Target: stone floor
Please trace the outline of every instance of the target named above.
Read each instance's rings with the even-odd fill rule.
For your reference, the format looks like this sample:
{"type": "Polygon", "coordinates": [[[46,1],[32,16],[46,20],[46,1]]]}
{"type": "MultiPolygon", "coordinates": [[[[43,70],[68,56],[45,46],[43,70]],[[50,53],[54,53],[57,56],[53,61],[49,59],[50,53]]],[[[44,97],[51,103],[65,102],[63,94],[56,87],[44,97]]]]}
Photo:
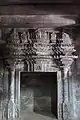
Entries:
{"type": "MultiPolygon", "coordinates": [[[[19,120],[57,120],[57,119],[55,119],[54,117],[53,118],[48,116],[42,115],[41,114],[38,114],[33,112],[26,113],[22,114],[21,118],[19,120]]],[[[8,120],[4,116],[3,119],[2,119],[2,115],[0,114],[0,120],[8,120]]],[[[18,120],[18,119],[17,120],[18,120]]]]}
{"type": "Polygon", "coordinates": [[[30,112],[26,113],[26,112],[21,115],[21,120],[58,120],[51,114],[48,115],[47,113],[47,115],[45,114],[33,112],[30,112]]]}

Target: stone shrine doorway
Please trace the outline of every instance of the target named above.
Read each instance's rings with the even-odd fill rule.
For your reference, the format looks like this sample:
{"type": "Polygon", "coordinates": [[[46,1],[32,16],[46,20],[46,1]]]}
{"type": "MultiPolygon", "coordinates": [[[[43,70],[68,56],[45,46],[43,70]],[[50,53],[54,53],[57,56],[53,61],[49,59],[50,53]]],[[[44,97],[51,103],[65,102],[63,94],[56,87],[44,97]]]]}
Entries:
{"type": "Polygon", "coordinates": [[[47,116],[53,118],[58,118],[58,112],[57,107],[58,109],[57,105],[58,101],[57,94],[57,72],[21,72],[20,80],[21,98],[20,96],[21,110],[21,115],[23,116],[24,112],[26,117],[28,115],[31,113],[34,113],[38,115],[47,116]]]}

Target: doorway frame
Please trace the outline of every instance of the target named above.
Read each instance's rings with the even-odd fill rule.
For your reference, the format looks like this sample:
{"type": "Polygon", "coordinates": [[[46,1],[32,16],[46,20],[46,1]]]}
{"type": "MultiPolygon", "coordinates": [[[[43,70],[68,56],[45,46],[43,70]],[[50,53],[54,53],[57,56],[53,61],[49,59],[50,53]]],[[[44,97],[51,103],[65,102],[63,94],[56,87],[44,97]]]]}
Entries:
{"type": "MultiPolygon", "coordinates": [[[[47,88],[48,86],[50,81],[51,88],[50,86],[48,87],[52,89],[50,89],[50,93],[53,93],[49,95],[51,96],[48,97],[51,97],[50,107],[51,105],[49,112],[50,110],[50,114],[51,113],[56,117],[54,118],[58,118],[57,105],[57,100],[58,102],[57,98],[58,100],[57,95],[57,89],[58,91],[57,86],[57,72],[35,72],[37,71],[33,72],[31,71],[29,72],[21,72],[20,76],[21,80],[20,78],[20,89],[24,88],[22,86],[21,88],[22,83],[23,85],[27,85],[27,83],[26,82],[29,77],[32,79],[36,78],[37,77],[42,76],[40,79],[44,77],[44,78],[42,81],[45,82],[45,84],[46,86],[46,80],[47,80],[48,84],[47,83],[47,88]],[[55,84],[56,88],[53,87],[54,85],[55,84]],[[24,83],[21,82],[24,81],[24,83]],[[48,76],[48,80],[47,78],[48,76]],[[54,95],[55,93],[55,97],[54,95]],[[54,98],[56,97],[56,99],[54,98]],[[53,100],[55,99],[55,101],[53,100]],[[55,105],[55,109],[54,108],[55,105]],[[52,110],[53,108],[54,110],[52,110]],[[51,76],[53,77],[50,77],[51,76]],[[55,83],[54,82],[55,80],[55,83]],[[53,102],[54,101],[54,104],[53,102]],[[52,112],[53,111],[55,112],[52,112]],[[46,79],[45,78],[46,77],[46,79]]],[[[34,102],[32,103],[33,105],[31,112],[33,110],[34,113],[34,109],[35,109],[37,113],[37,110],[35,108],[35,104],[34,103],[36,99],[34,98],[38,96],[35,96],[35,92],[33,96],[34,97],[32,101],[34,102]]],[[[22,97],[23,99],[23,97],[21,94],[20,101],[21,99],[22,97]]],[[[46,109],[43,108],[45,112],[46,112],[46,109]]],[[[25,86],[25,89],[27,89],[27,86],[25,86]]],[[[46,91],[45,87],[46,87],[45,85],[44,88],[46,91]]],[[[20,92],[21,93],[21,89],[20,92]]],[[[28,81],[29,83],[29,80],[28,81]]],[[[27,101],[27,98],[26,99],[27,101]]],[[[21,107],[22,109],[22,106],[21,107]]]]}
{"type": "MultiPolygon", "coordinates": [[[[62,91],[63,88],[62,83],[61,70],[55,70],[52,72],[56,72],[57,74],[57,119],[59,120],[63,120],[63,89],[62,91]]],[[[18,82],[19,80],[18,89],[18,97],[19,111],[19,119],[21,117],[20,114],[20,80],[21,72],[29,72],[27,71],[19,70],[19,75],[18,79],[19,77],[18,82]]],[[[41,71],[37,71],[40,72],[41,72],[41,71]]],[[[35,72],[34,70],[33,72],[35,72]]],[[[46,71],[44,71],[44,72],[45,72],[46,71]]],[[[43,72],[43,71],[42,71],[42,72],[43,72]]]]}

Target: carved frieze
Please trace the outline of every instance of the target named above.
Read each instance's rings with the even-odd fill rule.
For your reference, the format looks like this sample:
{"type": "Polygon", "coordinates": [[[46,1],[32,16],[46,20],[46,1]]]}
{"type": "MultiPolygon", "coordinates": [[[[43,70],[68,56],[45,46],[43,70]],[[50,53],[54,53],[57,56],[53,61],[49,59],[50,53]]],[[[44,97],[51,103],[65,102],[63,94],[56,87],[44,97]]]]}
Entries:
{"type": "Polygon", "coordinates": [[[49,31],[46,29],[25,29],[25,31],[21,31],[21,29],[14,28],[10,36],[7,40],[7,44],[6,46],[9,50],[8,58],[7,60],[9,64],[14,64],[14,63],[18,64],[20,62],[29,61],[31,62],[32,60],[33,64],[37,61],[34,59],[37,59],[42,58],[48,60],[46,59],[51,59],[53,62],[54,60],[57,65],[57,67],[63,67],[67,65],[68,66],[72,64],[73,60],[74,59],[78,57],[72,54],[75,52],[74,45],[72,44],[72,40],[67,33],[62,32],[62,36],[60,32],[61,31],[49,31]]]}

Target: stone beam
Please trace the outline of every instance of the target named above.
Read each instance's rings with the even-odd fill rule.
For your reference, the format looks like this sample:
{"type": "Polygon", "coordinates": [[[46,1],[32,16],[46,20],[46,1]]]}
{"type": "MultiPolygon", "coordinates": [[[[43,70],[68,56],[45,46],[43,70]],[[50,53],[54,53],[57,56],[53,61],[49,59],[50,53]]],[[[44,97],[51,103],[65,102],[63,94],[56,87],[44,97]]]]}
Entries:
{"type": "Polygon", "coordinates": [[[48,28],[46,27],[50,28],[51,27],[52,28],[62,26],[68,25],[75,24],[75,21],[71,19],[67,18],[66,17],[65,19],[66,15],[59,15],[52,14],[48,15],[1,15],[0,18],[0,26],[5,27],[28,27],[32,28],[30,27],[34,28],[32,27],[37,28],[41,27],[44,28],[48,28]]]}

